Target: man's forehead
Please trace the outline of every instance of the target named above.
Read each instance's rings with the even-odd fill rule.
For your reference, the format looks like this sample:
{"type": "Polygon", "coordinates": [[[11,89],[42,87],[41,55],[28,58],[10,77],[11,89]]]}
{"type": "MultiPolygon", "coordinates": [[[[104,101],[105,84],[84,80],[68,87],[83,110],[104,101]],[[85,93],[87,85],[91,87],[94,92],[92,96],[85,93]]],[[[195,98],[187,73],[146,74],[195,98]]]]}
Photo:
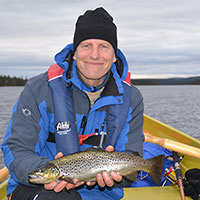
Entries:
{"type": "Polygon", "coordinates": [[[90,43],[102,44],[106,44],[112,46],[108,41],[100,39],[88,39],[83,41],[79,44],[90,43]]]}

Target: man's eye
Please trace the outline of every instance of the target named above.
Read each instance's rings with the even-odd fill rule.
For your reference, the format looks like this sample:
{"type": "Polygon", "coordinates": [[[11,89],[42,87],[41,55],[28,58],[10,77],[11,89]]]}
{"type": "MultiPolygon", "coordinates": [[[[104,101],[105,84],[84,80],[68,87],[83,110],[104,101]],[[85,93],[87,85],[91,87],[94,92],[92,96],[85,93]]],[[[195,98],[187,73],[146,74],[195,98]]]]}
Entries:
{"type": "Polygon", "coordinates": [[[102,49],[103,47],[105,49],[109,47],[106,45],[102,45],[102,49]]]}
{"type": "Polygon", "coordinates": [[[84,48],[88,48],[90,46],[87,44],[83,44],[82,47],[84,48]]]}

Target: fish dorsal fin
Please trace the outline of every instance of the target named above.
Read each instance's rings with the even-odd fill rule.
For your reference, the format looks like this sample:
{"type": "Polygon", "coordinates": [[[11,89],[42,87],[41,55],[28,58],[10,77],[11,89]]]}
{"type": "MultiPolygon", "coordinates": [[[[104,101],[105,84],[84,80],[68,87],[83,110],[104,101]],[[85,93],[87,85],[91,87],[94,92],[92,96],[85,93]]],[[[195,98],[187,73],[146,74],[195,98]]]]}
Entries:
{"type": "Polygon", "coordinates": [[[141,155],[137,152],[131,152],[132,155],[136,156],[140,156],[141,155]]]}
{"type": "Polygon", "coordinates": [[[137,182],[137,178],[138,174],[136,170],[135,172],[131,174],[126,176],[126,178],[132,181],[137,182]]]}
{"type": "Polygon", "coordinates": [[[100,151],[104,152],[106,151],[99,147],[91,147],[82,151],[99,151],[102,152],[100,151]]]}

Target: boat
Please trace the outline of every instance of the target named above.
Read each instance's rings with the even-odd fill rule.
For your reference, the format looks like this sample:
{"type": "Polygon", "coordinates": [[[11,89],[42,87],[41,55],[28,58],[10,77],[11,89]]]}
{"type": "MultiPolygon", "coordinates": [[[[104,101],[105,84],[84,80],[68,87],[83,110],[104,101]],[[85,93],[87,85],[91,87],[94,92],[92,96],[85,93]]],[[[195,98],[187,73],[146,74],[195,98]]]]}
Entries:
{"type": "MultiPolygon", "coordinates": [[[[161,138],[164,138],[184,144],[192,146],[198,148],[199,151],[200,149],[200,141],[183,132],[176,129],[151,117],[147,115],[144,115],[144,122],[143,131],[148,132],[154,136],[161,138]]],[[[160,200],[177,200],[181,199],[180,194],[180,192],[178,187],[179,186],[171,184],[173,185],[161,187],[163,186],[155,187],[146,187],[128,188],[124,188],[124,194],[123,200],[130,200],[137,199],[160,200]]],[[[191,156],[185,154],[184,157],[180,163],[182,174],[184,175],[187,170],[191,169],[196,168],[200,169],[200,159],[195,157],[191,156]]],[[[193,199],[187,196],[185,198],[186,200],[193,199]]],[[[177,155],[182,156],[181,152],[177,155]]]]}
{"type": "MultiPolygon", "coordinates": [[[[144,124],[143,129],[145,133],[149,133],[152,137],[164,139],[171,142],[171,143],[176,142],[174,146],[179,146],[179,144],[183,145],[182,149],[187,151],[187,147],[195,148],[195,152],[199,155],[200,149],[200,141],[172,127],[153,118],[147,115],[144,115],[144,124]]],[[[154,200],[161,200],[159,199],[166,200],[170,199],[172,200],[176,200],[180,199],[180,195],[179,186],[172,184],[169,186],[139,187],[135,188],[131,187],[124,188],[124,196],[121,200],[143,199],[154,200]]],[[[188,154],[184,154],[184,159],[180,163],[181,168],[183,176],[187,170],[191,169],[196,168],[200,169],[200,160],[197,156],[188,154]]],[[[7,200],[6,193],[6,187],[8,183],[8,178],[9,174],[7,172],[7,168],[3,168],[0,172],[0,200],[7,200]]],[[[193,199],[189,197],[185,197],[186,200],[193,199]]],[[[182,156],[182,153],[178,153],[179,156],[182,156]]],[[[145,136],[145,142],[146,140],[146,134],[145,136]]]]}

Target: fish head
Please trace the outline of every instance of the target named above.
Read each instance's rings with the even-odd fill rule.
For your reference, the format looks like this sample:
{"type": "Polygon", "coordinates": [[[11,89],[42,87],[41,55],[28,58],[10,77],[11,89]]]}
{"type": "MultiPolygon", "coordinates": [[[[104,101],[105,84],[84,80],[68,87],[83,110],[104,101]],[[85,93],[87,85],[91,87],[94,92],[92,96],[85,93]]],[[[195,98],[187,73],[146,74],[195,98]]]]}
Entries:
{"type": "Polygon", "coordinates": [[[60,173],[59,169],[52,163],[49,163],[33,171],[28,174],[29,180],[29,182],[39,184],[43,184],[50,183],[56,181],[57,181],[58,178],[60,173]]]}

